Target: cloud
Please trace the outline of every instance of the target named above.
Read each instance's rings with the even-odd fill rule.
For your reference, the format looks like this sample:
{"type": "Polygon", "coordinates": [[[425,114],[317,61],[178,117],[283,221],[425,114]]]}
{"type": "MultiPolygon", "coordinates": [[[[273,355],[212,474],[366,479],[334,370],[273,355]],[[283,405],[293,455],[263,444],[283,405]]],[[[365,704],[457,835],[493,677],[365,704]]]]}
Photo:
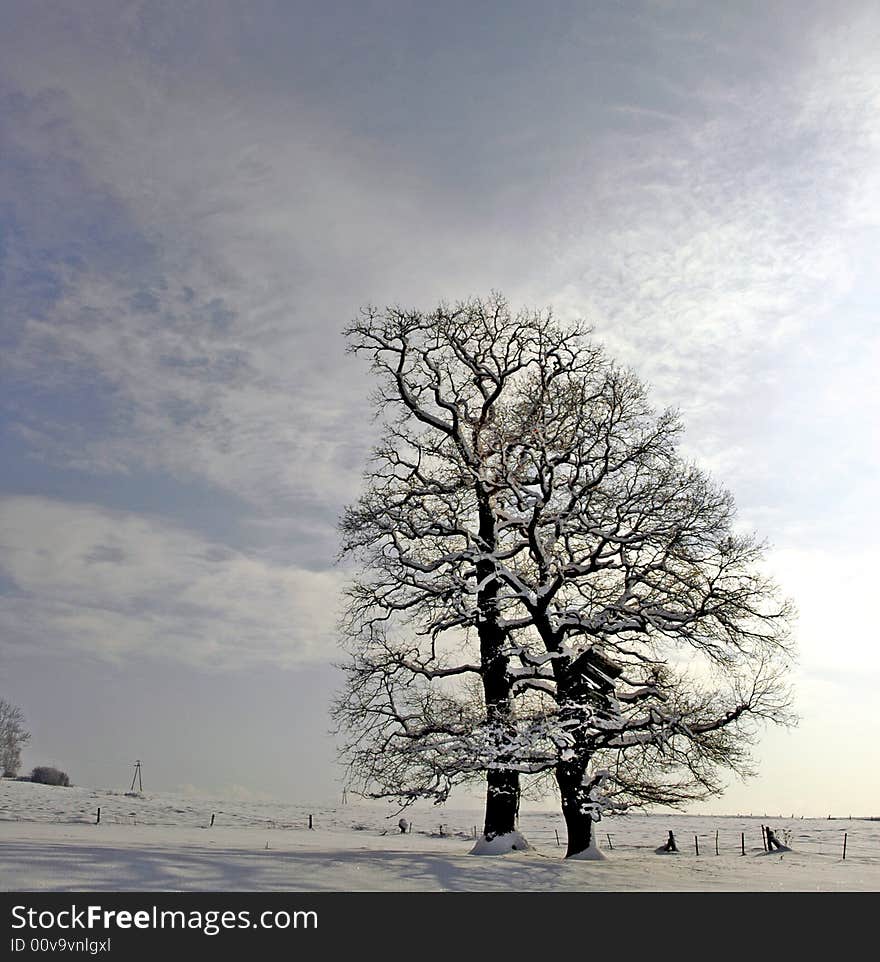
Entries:
{"type": "Polygon", "coordinates": [[[340,326],[367,300],[421,305],[502,287],[514,303],[552,304],[562,316],[590,318],[612,352],[647,377],[657,402],[681,405],[689,428],[687,450],[744,493],[748,515],[777,538],[847,529],[878,472],[869,448],[871,363],[879,342],[870,305],[856,312],[851,301],[871,273],[880,167],[876,12],[855,3],[846,22],[820,5],[756,18],[751,8],[716,10],[693,4],[593,5],[588,13],[476,18],[475,29],[433,35],[437,44],[413,45],[435,21],[357,13],[357,31],[335,18],[292,16],[285,6],[92,4],[86,12],[12,3],[4,53],[7,82],[10,232],[6,250],[11,326],[2,333],[2,374],[10,399],[9,428],[29,458],[92,476],[173,477],[213,497],[221,490],[239,498],[239,530],[259,538],[262,566],[281,571],[296,544],[301,569],[326,569],[333,553],[332,518],[354,493],[371,438],[368,373],[343,354],[340,326]]]}
{"type": "Polygon", "coordinates": [[[30,320],[24,327],[16,355],[19,374],[36,380],[42,372],[54,372],[58,394],[71,393],[77,384],[70,378],[92,377],[93,406],[100,405],[109,413],[100,418],[85,418],[82,401],[49,417],[38,407],[19,405],[16,429],[40,454],[54,462],[98,473],[106,471],[162,470],[184,479],[197,478],[262,507],[289,508],[292,500],[324,500],[350,490],[350,483],[340,465],[346,443],[354,444],[358,435],[339,406],[344,387],[330,377],[312,376],[305,370],[309,350],[293,351],[288,379],[262,361],[260,344],[251,342],[245,330],[217,328],[216,313],[230,311],[218,297],[207,303],[179,288],[156,295],[150,311],[126,309],[126,296],[109,283],[82,284],[74,297],[63,298],[47,321],[30,320]],[[66,431],[71,416],[76,422],[73,432],[66,431]],[[302,381],[294,372],[302,365],[302,381]]]}
{"type": "Polygon", "coordinates": [[[54,650],[70,648],[112,661],[136,654],[209,668],[224,669],[267,663],[288,666],[331,660],[335,647],[335,615],[341,578],[334,574],[268,563],[174,527],[141,516],[32,497],[0,498],[0,569],[13,588],[0,597],[0,622],[8,647],[48,655],[54,650]]]}
{"type": "Polygon", "coordinates": [[[161,471],[233,492],[260,513],[284,517],[305,503],[332,514],[353,494],[371,437],[367,375],[355,361],[346,359],[340,330],[366,299],[431,299],[449,293],[447,279],[484,270],[516,245],[487,242],[434,202],[430,184],[394,162],[393,145],[379,149],[329,122],[291,91],[277,90],[258,97],[248,88],[231,91],[196,79],[171,93],[169,71],[160,69],[138,30],[113,36],[116,43],[94,50],[95,63],[70,54],[72,42],[89,46],[106,26],[84,20],[69,38],[46,30],[44,71],[12,52],[10,67],[23,91],[15,91],[25,130],[63,129],[65,138],[27,137],[18,144],[25,168],[50,171],[60,187],[44,193],[39,176],[21,196],[43,195],[49,212],[62,212],[69,196],[89,198],[83,207],[93,217],[85,232],[72,224],[63,239],[81,251],[75,266],[60,270],[61,252],[44,251],[34,207],[20,204],[21,258],[38,260],[58,280],[36,308],[35,295],[20,282],[18,322],[5,362],[9,384],[16,389],[11,428],[35,457],[90,473],[161,471]],[[140,259],[120,264],[112,258],[121,227],[140,259]],[[109,87],[98,74],[117,77],[109,87]],[[34,403],[50,391],[51,403],[34,403]]]}
{"type": "MultiPolygon", "coordinates": [[[[92,473],[162,470],[187,479],[197,478],[263,506],[304,497],[321,500],[349,491],[340,463],[348,446],[357,448],[364,425],[353,425],[344,409],[354,396],[352,379],[333,376],[344,360],[340,316],[328,332],[325,322],[310,326],[294,306],[288,267],[297,260],[290,244],[267,275],[263,249],[286,247],[277,237],[262,238],[257,230],[240,258],[231,239],[248,227],[244,213],[235,225],[199,209],[200,198],[224,185],[230,197],[241,187],[233,169],[203,170],[201,185],[180,185],[180,151],[228,158],[233,144],[186,139],[197,118],[187,115],[168,155],[138,131],[127,144],[126,161],[82,132],[91,114],[78,112],[75,95],[50,89],[28,94],[13,90],[5,98],[17,123],[2,132],[6,145],[3,182],[10,186],[0,200],[0,227],[6,227],[2,258],[6,296],[2,362],[11,429],[37,458],[92,473]],[[161,183],[144,199],[136,188],[137,163],[152,150],[161,183]],[[177,198],[177,187],[191,198],[186,203],[177,198]],[[216,236],[205,224],[217,221],[216,236]]],[[[255,215],[285,206],[257,191],[255,215]]]]}
{"type": "Polygon", "coordinates": [[[846,19],[812,7],[795,19],[782,7],[765,34],[754,19],[724,25],[730,39],[713,62],[705,62],[722,32],[701,22],[698,9],[686,30],[661,29],[642,17],[636,30],[655,37],[638,71],[654,92],[630,99],[621,85],[610,98],[619,126],[599,130],[584,157],[581,175],[562,182],[569,208],[561,218],[550,272],[533,299],[553,304],[563,317],[588,317],[613,355],[633,366],[650,383],[655,403],[680,407],[686,423],[685,451],[731,485],[750,520],[777,542],[845,546],[857,526],[876,532],[878,518],[871,493],[880,475],[874,396],[867,377],[880,346],[876,321],[880,187],[880,73],[874,53],[880,32],[876,8],[855,4],[846,19]],[[706,69],[687,86],[680,82],[702,61],[706,69]]]}

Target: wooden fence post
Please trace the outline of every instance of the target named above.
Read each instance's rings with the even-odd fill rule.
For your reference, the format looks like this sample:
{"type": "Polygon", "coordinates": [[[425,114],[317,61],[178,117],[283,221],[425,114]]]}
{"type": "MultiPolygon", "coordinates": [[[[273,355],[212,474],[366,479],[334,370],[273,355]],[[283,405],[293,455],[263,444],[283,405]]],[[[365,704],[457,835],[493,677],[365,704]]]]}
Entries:
{"type": "Polygon", "coordinates": [[[843,860],[845,860],[846,856],[847,837],[847,833],[845,831],[844,835],[843,848],[843,860]]]}

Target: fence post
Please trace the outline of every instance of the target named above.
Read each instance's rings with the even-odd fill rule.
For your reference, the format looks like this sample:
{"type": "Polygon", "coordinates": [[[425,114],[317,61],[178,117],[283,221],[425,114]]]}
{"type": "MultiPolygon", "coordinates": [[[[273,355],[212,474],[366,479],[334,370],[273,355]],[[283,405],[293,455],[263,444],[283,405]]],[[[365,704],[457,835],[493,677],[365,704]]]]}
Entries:
{"type": "Polygon", "coordinates": [[[94,824],[98,824],[100,823],[101,815],[101,808],[99,807],[97,808],[96,819],[96,823],[94,824]]]}
{"type": "Polygon", "coordinates": [[[715,838],[715,854],[718,855],[719,853],[719,830],[716,829],[715,838]]]}
{"type": "Polygon", "coordinates": [[[309,820],[308,828],[311,830],[313,829],[313,815],[311,814],[308,816],[309,820]]]}
{"type": "Polygon", "coordinates": [[[554,829],[556,840],[557,847],[560,847],[560,838],[559,840],[558,830],[554,829]]]}
{"type": "Polygon", "coordinates": [[[844,835],[843,848],[843,860],[845,860],[846,856],[847,837],[847,833],[845,831],[844,835]]]}
{"type": "Polygon", "coordinates": [[[698,835],[694,834],[695,846],[695,851],[697,856],[700,856],[699,855],[698,835]]]}
{"type": "Polygon", "coordinates": [[[213,827],[215,822],[215,813],[212,813],[210,825],[210,827],[213,827]]]}
{"type": "Polygon", "coordinates": [[[612,838],[611,834],[606,833],[606,836],[608,840],[609,848],[611,850],[613,850],[613,845],[612,838]]]}
{"type": "Polygon", "coordinates": [[[742,832],[741,835],[741,853],[743,857],[745,854],[744,836],[744,832],[742,832]]]}

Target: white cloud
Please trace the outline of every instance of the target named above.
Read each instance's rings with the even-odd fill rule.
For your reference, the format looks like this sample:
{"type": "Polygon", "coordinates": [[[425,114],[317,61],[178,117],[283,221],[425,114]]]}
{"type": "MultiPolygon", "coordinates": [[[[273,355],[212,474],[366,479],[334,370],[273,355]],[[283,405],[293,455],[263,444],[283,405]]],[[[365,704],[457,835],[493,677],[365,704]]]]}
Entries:
{"type": "MultiPolygon", "coordinates": [[[[29,95],[56,88],[41,124],[71,131],[62,143],[28,142],[40,163],[59,151],[64,164],[86,171],[90,186],[119,204],[156,256],[139,274],[88,270],[65,278],[64,294],[42,320],[31,319],[6,364],[24,382],[63,389],[71,379],[99,384],[114,392],[114,418],[100,436],[82,436],[88,424],[69,424],[70,411],[55,419],[23,412],[16,429],[44,459],[91,472],[156,470],[217,485],[266,510],[284,514],[296,500],[338,505],[352,496],[369,442],[368,379],[362,365],[345,358],[341,329],[367,299],[430,303],[435,297],[483,292],[497,265],[528,258],[514,239],[487,238],[491,225],[472,230],[459,219],[467,204],[452,210],[437,200],[429,182],[395,162],[393,144],[380,147],[356,138],[300,103],[293,91],[231,91],[196,80],[172,93],[169,80],[145,52],[124,42],[93,50],[95,61],[71,55],[71,40],[52,34],[42,41],[59,55],[35,60],[11,52],[8,68],[29,95]],[[229,313],[227,324],[213,324],[206,313],[213,302],[229,313]]],[[[75,42],[93,42],[105,27],[94,23],[75,42]]]]}
{"type": "Polygon", "coordinates": [[[282,509],[296,498],[335,502],[350,493],[353,480],[342,467],[348,448],[362,446],[363,423],[352,423],[345,406],[350,380],[309,368],[310,338],[289,337],[281,353],[290,357],[288,371],[273,370],[279,360],[247,332],[247,324],[222,332],[195,318],[179,291],[162,295],[157,313],[132,311],[125,292],[93,281],[57,306],[50,321],[29,321],[16,362],[35,378],[52,365],[92,375],[116,395],[108,404],[118,412],[100,434],[81,435],[93,425],[83,424],[78,432],[43,420],[31,425],[24,414],[19,428],[48,459],[83,470],[128,472],[144,468],[207,481],[263,508],[278,504],[282,509]]]}
{"type": "Polygon", "coordinates": [[[0,597],[0,623],[9,645],[43,653],[59,648],[73,648],[110,660],[132,654],[154,656],[209,668],[228,668],[261,663],[292,665],[331,660],[335,651],[335,627],[340,579],[334,572],[315,572],[261,561],[177,528],[136,515],[112,512],[93,506],[26,497],[0,498],[0,549],[3,574],[13,582],[16,592],[0,597]]]}

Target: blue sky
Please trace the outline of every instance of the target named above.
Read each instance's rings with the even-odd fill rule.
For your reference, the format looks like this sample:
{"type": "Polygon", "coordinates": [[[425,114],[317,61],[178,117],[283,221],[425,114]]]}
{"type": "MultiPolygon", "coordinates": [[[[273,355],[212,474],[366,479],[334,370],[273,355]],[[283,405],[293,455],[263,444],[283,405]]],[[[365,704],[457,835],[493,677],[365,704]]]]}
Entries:
{"type": "Polygon", "coordinates": [[[0,460],[0,694],[21,706],[35,735],[26,762],[58,762],[80,783],[117,787],[139,756],[152,785],[319,800],[340,793],[325,705],[337,683],[334,614],[344,573],[335,566],[335,518],[355,492],[372,436],[368,371],[345,353],[340,330],[364,302],[419,305],[502,289],[512,302],[588,319],[607,348],[649,382],[657,404],[678,406],[687,425],[687,451],[733,490],[743,525],[768,539],[768,565],[799,608],[798,730],[767,733],[758,750],[762,776],[713,803],[714,811],[877,812],[877,722],[872,703],[880,676],[872,605],[878,536],[880,293],[880,14],[873,3],[765,2],[500,3],[84,2],[73,5],[6,0],[0,47],[0,460]]]}

